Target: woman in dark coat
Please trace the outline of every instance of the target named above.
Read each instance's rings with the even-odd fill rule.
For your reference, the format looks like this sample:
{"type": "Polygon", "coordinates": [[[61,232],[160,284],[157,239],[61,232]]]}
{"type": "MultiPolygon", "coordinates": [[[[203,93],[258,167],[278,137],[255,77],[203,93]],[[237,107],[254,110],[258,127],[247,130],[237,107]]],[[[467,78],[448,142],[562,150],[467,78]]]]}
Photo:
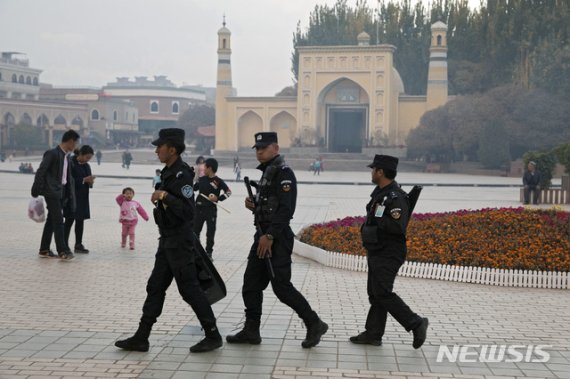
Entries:
{"type": "Polygon", "coordinates": [[[85,145],[75,151],[75,155],[71,160],[71,170],[75,183],[76,205],[76,209],[75,213],[64,210],[65,222],[65,237],[68,242],[72,225],[75,221],[75,237],[76,237],[74,249],[74,253],[87,253],[90,251],[83,246],[82,241],[85,220],[90,218],[89,195],[89,190],[93,185],[95,177],[92,174],[90,166],[88,162],[93,157],[94,153],[93,149],[89,145],[85,145]]]}

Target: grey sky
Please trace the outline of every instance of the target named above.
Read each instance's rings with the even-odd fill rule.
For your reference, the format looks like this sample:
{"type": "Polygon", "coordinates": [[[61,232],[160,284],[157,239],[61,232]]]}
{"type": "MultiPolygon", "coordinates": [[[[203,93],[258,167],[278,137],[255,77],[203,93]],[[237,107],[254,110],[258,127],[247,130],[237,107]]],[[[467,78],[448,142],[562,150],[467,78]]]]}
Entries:
{"type": "MultiPolygon", "coordinates": [[[[57,85],[102,86],[120,76],[142,76],[165,75],[177,85],[185,84],[214,86],[216,78],[217,30],[221,27],[222,15],[226,13],[227,27],[232,31],[232,68],[233,82],[240,96],[260,96],[273,95],[284,87],[292,83],[290,67],[293,33],[299,20],[306,27],[310,12],[316,4],[334,4],[336,0],[30,0],[0,0],[0,51],[19,51],[27,54],[31,67],[43,70],[40,81],[57,85]]],[[[375,6],[377,1],[367,0],[375,6]]],[[[356,0],[348,0],[353,6],[356,0]]]]}

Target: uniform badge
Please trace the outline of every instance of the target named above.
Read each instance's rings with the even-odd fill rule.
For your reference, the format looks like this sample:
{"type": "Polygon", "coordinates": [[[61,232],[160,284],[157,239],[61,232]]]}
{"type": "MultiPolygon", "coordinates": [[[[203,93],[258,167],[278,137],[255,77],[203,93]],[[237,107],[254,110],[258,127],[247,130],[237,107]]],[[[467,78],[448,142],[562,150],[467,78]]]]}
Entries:
{"type": "Polygon", "coordinates": [[[284,180],[282,181],[281,182],[282,190],[285,192],[289,192],[291,188],[291,180],[284,180]]]}
{"type": "Polygon", "coordinates": [[[187,198],[191,198],[193,195],[193,189],[191,185],[186,185],[181,188],[181,190],[182,194],[187,198]]]}
{"type": "Polygon", "coordinates": [[[396,220],[400,219],[402,210],[399,208],[394,208],[390,210],[390,214],[392,218],[396,220]]]}

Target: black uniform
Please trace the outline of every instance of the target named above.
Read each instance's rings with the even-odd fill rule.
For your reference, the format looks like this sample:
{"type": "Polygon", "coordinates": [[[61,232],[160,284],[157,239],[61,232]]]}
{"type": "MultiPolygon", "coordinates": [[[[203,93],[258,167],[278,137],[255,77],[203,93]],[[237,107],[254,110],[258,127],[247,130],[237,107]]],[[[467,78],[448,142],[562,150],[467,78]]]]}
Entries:
{"type": "Polygon", "coordinates": [[[278,155],[268,163],[259,165],[257,168],[264,172],[259,185],[257,199],[258,206],[256,212],[263,234],[270,234],[274,237],[271,260],[275,277],[271,279],[265,260],[257,258],[257,249],[260,236],[257,231],[254,237],[254,242],[249,253],[242,291],[245,306],[246,319],[258,325],[262,314],[263,291],[271,281],[273,290],[279,300],[292,308],[307,325],[318,324],[320,319],[304,297],[291,283],[291,257],[294,239],[294,234],[290,227],[290,222],[295,211],[297,192],[295,173],[285,163],[282,157],[278,155]]]}
{"type": "MultiPolygon", "coordinates": [[[[217,216],[217,206],[201,196],[196,196],[196,214],[194,220],[194,231],[199,238],[204,222],[206,223],[207,229],[206,238],[207,236],[206,247],[206,252],[211,258],[213,250],[217,216]]],[[[194,191],[199,191],[199,193],[208,196],[211,194],[215,194],[219,201],[224,201],[231,195],[231,191],[225,182],[217,176],[212,177],[202,176],[198,180],[194,185],[194,191]],[[224,194],[220,194],[223,189],[224,194]]]]}
{"type": "Polygon", "coordinates": [[[540,196],[540,187],[541,177],[540,173],[536,170],[533,172],[526,170],[523,176],[524,194],[524,203],[529,205],[530,201],[531,193],[532,192],[533,196],[532,198],[533,204],[537,204],[540,196]]]}
{"type": "Polygon", "coordinates": [[[366,205],[367,215],[366,221],[362,228],[362,234],[363,244],[368,253],[368,268],[369,266],[367,289],[371,307],[368,314],[366,324],[366,333],[375,339],[381,340],[385,330],[387,316],[388,312],[408,331],[415,329],[422,323],[422,318],[411,310],[399,296],[393,292],[393,285],[400,266],[404,263],[407,251],[406,244],[406,230],[409,218],[409,204],[407,195],[394,180],[384,188],[376,187],[371,195],[371,201],[366,205]]]}
{"type": "Polygon", "coordinates": [[[140,324],[153,325],[162,312],[166,291],[174,278],[181,296],[192,308],[199,320],[206,333],[215,327],[216,321],[211,307],[199,283],[195,263],[195,252],[193,244],[192,222],[195,210],[193,188],[194,171],[179,158],[176,162],[169,167],[165,167],[161,173],[161,185],[160,189],[169,192],[162,201],[158,201],[157,205],[154,211],[155,220],[159,228],[160,236],[158,250],[155,257],[155,264],[147,285],[147,297],[143,306],[143,314],[140,324]]]}

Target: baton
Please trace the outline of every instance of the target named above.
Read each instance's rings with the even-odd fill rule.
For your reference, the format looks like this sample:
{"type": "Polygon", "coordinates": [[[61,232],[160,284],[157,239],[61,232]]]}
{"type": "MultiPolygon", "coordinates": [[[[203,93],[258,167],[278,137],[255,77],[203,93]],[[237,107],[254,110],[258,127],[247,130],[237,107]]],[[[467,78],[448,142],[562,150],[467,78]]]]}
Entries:
{"type": "Polygon", "coordinates": [[[228,213],[231,213],[228,209],[224,207],[220,204],[217,202],[212,201],[210,198],[205,195],[201,193],[199,195],[203,197],[218,207],[222,209],[228,213]]]}
{"type": "MultiPolygon", "coordinates": [[[[243,179],[249,196],[254,204],[255,208],[257,206],[256,200],[253,194],[249,177],[245,176],[243,179]]],[[[266,254],[264,259],[266,260],[267,269],[271,279],[275,278],[273,267],[269,255],[266,254]]],[[[254,222],[257,232],[260,237],[264,234],[259,223],[255,210],[251,212],[253,212],[254,216],[254,222]]]]}

